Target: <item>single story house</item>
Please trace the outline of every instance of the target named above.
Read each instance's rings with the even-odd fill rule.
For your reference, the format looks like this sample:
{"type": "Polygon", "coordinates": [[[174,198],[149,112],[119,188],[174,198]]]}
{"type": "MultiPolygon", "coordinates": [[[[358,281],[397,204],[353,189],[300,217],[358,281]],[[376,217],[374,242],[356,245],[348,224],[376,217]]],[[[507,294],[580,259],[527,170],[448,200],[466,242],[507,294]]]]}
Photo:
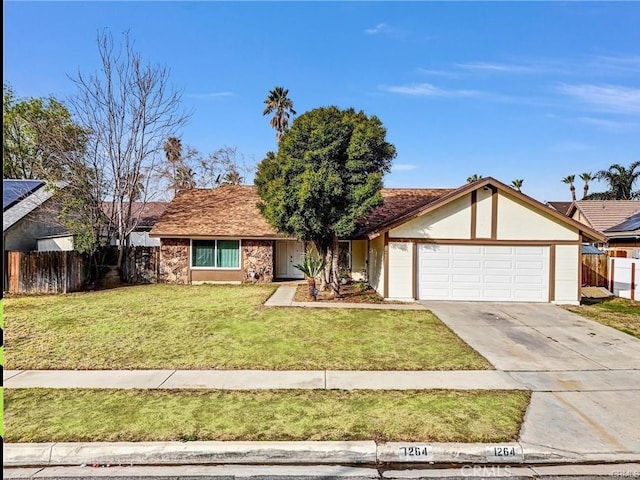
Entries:
{"type": "Polygon", "coordinates": [[[619,224],[609,228],[602,232],[606,235],[609,248],[617,250],[625,250],[628,254],[627,256],[634,258],[640,258],[640,212],[631,216],[619,224]]]}
{"type": "MultiPolygon", "coordinates": [[[[348,267],[353,273],[362,275],[383,298],[402,300],[519,301],[576,304],[580,301],[581,271],[581,247],[583,242],[604,241],[604,235],[576,220],[568,217],[492,178],[485,178],[456,189],[382,189],[384,203],[363,220],[352,237],[340,240],[348,251],[348,267]]],[[[260,201],[254,186],[223,186],[212,190],[196,189],[179,192],[150,232],[150,236],[160,238],[161,281],[177,283],[267,281],[280,278],[303,278],[294,266],[304,255],[304,244],[275,232],[261,215],[256,205],[260,201]]]]}
{"type": "Polygon", "coordinates": [[[640,212],[640,201],[636,200],[580,200],[573,203],[567,213],[568,216],[592,228],[605,236],[605,240],[597,243],[598,247],[607,250],[622,250],[627,252],[627,256],[631,256],[635,250],[640,249],[640,234],[637,219],[640,212]]]}

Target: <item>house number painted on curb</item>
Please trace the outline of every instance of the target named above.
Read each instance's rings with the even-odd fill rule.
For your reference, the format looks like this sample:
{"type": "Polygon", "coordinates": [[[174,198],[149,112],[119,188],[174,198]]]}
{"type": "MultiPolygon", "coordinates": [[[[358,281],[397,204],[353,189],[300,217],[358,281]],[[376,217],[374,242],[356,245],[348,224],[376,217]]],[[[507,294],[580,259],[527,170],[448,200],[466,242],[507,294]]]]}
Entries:
{"type": "Polygon", "coordinates": [[[523,460],[523,455],[522,450],[520,446],[506,445],[497,445],[493,446],[487,447],[486,453],[487,459],[495,461],[518,460],[523,460]]]}
{"type": "Polygon", "coordinates": [[[412,446],[405,446],[399,447],[399,456],[403,458],[408,460],[423,461],[430,461],[432,458],[432,450],[430,446],[426,445],[416,445],[412,446]]]}

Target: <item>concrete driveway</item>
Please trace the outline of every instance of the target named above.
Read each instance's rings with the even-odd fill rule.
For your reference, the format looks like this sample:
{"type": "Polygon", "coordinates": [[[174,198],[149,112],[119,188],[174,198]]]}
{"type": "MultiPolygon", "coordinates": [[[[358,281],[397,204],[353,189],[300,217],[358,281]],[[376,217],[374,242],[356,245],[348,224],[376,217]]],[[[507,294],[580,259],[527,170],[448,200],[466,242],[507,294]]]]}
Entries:
{"type": "Polygon", "coordinates": [[[552,371],[621,370],[640,369],[640,341],[631,336],[574,314],[552,304],[464,302],[421,302],[466,342],[482,355],[499,370],[510,371],[552,371]]]}
{"type": "Polygon", "coordinates": [[[586,319],[551,304],[458,302],[430,302],[421,302],[458,335],[496,367],[533,392],[519,439],[525,445],[540,446],[574,454],[579,459],[586,461],[604,455],[627,455],[631,460],[640,458],[640,340],[616,330],[586,319]]]}

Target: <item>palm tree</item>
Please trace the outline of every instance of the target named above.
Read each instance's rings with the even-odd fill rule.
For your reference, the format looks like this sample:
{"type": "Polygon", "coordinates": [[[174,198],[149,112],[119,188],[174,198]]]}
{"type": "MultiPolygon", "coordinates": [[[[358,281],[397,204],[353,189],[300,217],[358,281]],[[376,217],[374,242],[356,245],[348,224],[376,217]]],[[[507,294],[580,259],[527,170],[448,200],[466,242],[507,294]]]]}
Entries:
{"type": "Polygon", "coordinates": [[[228,169],[223,178],[221,184],[224,185],[242,185],[243,178],[238,171],[235,165],[231,165],[228,169]]]}
{"type": "Polygon", "coordinates": [[[309,297],[315,301],[317,298],[316,279],[323,271],[326,265],[326,262],[324,258],[319,257],[307,254],[305,257],[303,263],[294,265],[294,267],[303,272],[307,280],[309,292],[309,297]]]}
{"type": "Polygon", "coordinates": [[[640,165],[640,161],[635,161],[627,168],[618,164],[611,165],[607,170],[601,170],[594,175],[596,179],[606,182],[610,186],[607,192],[594,193],[588,196],[592,199],[604,199],[627,200],[634,199],[640,197],[640,192],[634,192],[633,189],[635,183],[640,176],[640,170],[636,171],[640,165]]]}
{"type": "Polygon", "coordinates": [[[284,89],[283,87],[276,87],[269,92],[268,96],[264,102],[266,105],[262,115],[267,115],[275,112],[275,113],[269,124],[276,130],[276,139],[279,141],[287,128],[290,114],[295,116],[296,112],[293,108],[293,102],[288,96],[288,89],[284,89]]]}
{"type": "Polygon", "coordinates": [[[467,182],[470,183],[480,180],[484,177],[483,176],[478,174],[473,174],[473,175],[467,178],[467,182]]]}
{"type": "Polygon", "coordinates": [[[175,192],[184,189],[191,189],[195,188],[196,184],[194,172],[188,166],[181,162],[175,169],[175,174],[173,182],[173,187],[175,192]]]}
{"type": "Polygon", "coordinates": [[[589,183],[590,181],[595,179],[591,172],[586,172],[581,174],[580,175],[580,179],[585,182],[584,183],[583,200],[587,197],[589,187],[589,183]]]}
{"type": "Polygon", "coordinates": [[[163,146],[167,161],[174,165],[178,163],[181,159],[182,155],[182,149],[181,140],[176,137],[169,137],[163,146]]]}
{"type": "Polygon", "coordinates": [[[511,186],[511,187],[515,189],[519,192],[521,192],[521,188],[523,184],[524,180],[525,179],[516,179],[512,181],[511,186]]]}
{"type": "Polygon", "coordinates": [[[574,185],[575,175],[568,175],[562,179],[562,182],[570,185],[570,189],[572,197],[572,201],[576,201],[575,187],[574,185]]]}

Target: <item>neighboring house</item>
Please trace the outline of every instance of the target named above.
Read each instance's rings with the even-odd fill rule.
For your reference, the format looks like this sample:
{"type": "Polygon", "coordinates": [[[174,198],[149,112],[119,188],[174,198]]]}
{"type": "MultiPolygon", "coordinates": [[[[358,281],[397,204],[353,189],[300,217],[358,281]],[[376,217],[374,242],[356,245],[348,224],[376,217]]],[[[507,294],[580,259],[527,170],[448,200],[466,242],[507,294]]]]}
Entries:
{"type": "Polygon", "coordinates": [[[53,249],[58,250],[73,250],[73,237],[67,234],[66,228],[59,223],[57,219],[59,207],[52,198],[54,192],[46,186],[46,182],[38,180],[3,179],[3,292],[8,289],[8,251],[28,251],[53,249]],[[41,242],[50,237],[61,238],[61,245],[51,245],[41,242]]]}
{"type": "MultiPolygon", "coordinates": [[[[138,219],[136,227],[129,235],[129,246],[160,246],[160,239],[149,237],[149,233],[158,219],[168,206],[169,202],[134,202],[132,206],[133,217],[138,219]]],[[[103,202],[103,210],[106,216],[109,217],[113,204],[109,202],[103,202]]],[[[118,245],[118,239],[112,241],[112,245],[118,245]]],[[[125,203],[122,207],[127,208],[128,204],[125,203]]]]}
{"type": "Polygon", "coordinates": [[[636,213],[621,223],[607,229],[603,232],[607,237],[609,248],[619,250],[625,250],[634,258],[640,258],[640,213],[636,213]]]}
{"type": "Polygon", "coordinates": [[[640,201],[636,200],[581,200],[573,203],[566,215],[584,224],[601,233],[606,237],[604,241],[596,243],[598,247],[611,250],[624,250],[630,253],[640,248],[640,243],[638,239],[638,227],[633,228],[634,223],[630,219],[640,213],[640,201]]]}
{"type": "Polygon", "coordinates": [[[574,202],[554,201],[549,201],[551,202],[546,202],[546,205],[555,210],[563,214],[567,214],[569,210],[573,203],[574,202]]]}
{"type": "MultiPolygon", "coordinates": [[[[341,241],[349,248],[349,267],[352,273],[362,272],[374,289],[385,298],[404,300],[528,301],[578,304],[580,299],[581,273],[581,246],[584,241],[604,241],[604,236],[593,229],[552,209],[492,178],[486,178],[455,189],[383,189],[384,204],[362,221],[358,230],[352,237],[341,241]]],[[[275,278],[301,278],[300,272],[292,266],[304,256],[304,244],[275,232],[261,215],[256,205],[260,200],[253,186],[223,186],[212,190],[193,189],[179,192],[150,232],[150,236],[161,239],[161,281],[175,283],[270,281],[275,278]]]]}
{"type": "Polygon", "coordinates": [[[10,180],[3,180],[3,243],[5,251],[31,251],[38,250],[38,240],[43,240],[51,237],[64,238],[67,246],[71,240],[71,248],[64,248],[72,250],[72,237],[67,233],[67,229],[58,221],[59,206],[52,200],[53,191],[47,187],[45,181],[33,180],[10,180]]]}

